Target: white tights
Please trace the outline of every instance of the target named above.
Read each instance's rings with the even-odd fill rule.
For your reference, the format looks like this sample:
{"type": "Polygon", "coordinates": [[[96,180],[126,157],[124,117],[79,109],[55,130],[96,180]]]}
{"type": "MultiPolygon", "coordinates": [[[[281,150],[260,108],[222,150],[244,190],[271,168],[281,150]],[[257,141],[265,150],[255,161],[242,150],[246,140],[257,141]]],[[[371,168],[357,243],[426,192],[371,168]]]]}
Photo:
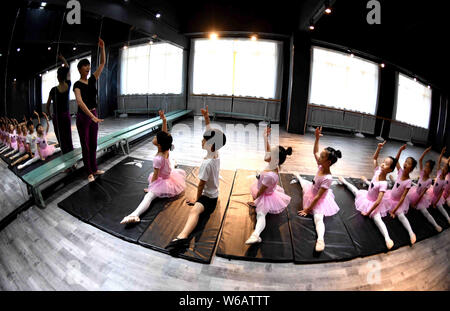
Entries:
{"type": "MultiPolygon", "coordinates": [[[[324,220],[323,222],[324,216],[323,214],[314,214],[314,221],[318,240],[324,240],[325,229],[324,220]]],[[[297,174],[297,176],[296,176],[300,183],[302,187],[304,190],[307,186],[312,184],[313,183],[309,181],[297,174]]]]}
{"type": "Polygon", "coordinates": [[[356,195],[359,190],[358,188],[357,188],[352,184],[347,181],[348,180],[343,179],[343,181],[342,181],[345,186],[352,192],[355,197],[356,195]]]}
{"type": "Polygon", "coordinates": [[[14,149],[4,155],[6,157],[8,157],[12,155],[16,152],[18,151],[18,149],[14,149]]]}
{"type": "Polygon", "coordinates": [[[259,237],[262,232],[265,228],[266,224],[266,214],[268,213],[264,212],[260,211],[261,212],[257,212],[256,219],[256,223],[254,233],[252,234],[259,237]]]}
{"type": "Polygon", "coordinates": [[[407,230],[410,237],[411,238],[415,235],[407,218],[404,213],[401,213],[398,215],[397,216],[399,220],[402,224],[406,230],[407,230]]]}
{"type": "MultiPolygon", "coordinates": [[[[18,168],[19,170],[24,168],[25,167],[30,165],[40,160],[40,158],[39,156],[35,154],[35,157],[34,157],[23,164],[18,166],[18,168]]],[[[56,149],[55,147],[53,154],[58,152],[62,150],[60,149],[62,148],[58,147],[56,149]]],[[[47,156],[49,157],[52,155],[47,156]]],[[[37,150],[36,152],[38,152],[37,150]]]]}
{"type": "Polygon", "coordinates": [[[378,212],[376,215],[374,215],[373,219],[380,232],[381,232],[385,240],[386,241],[387,241],[391,240],[388,233],[387,228],[385,224],[382,220],[381,216],[378,212]]]}
{"type": "Polygon", "coordinates": [[[11,157],[10,159],[13,160],[25,154],[26,152],[27,151],[24,151],[20,152],[11,157]]]}
{"type": "Polygon", "coordinates": [[[421,212],[428,221],[433,225],[435,229],[439,228],[439,227],[435,220],[432,216],[428,211],[427,209],[420,209],[421,212]]]}
{"type": "Polygon", "coordinates": [[[144,197],[140,204],[139,205],[134,212],[129,215],[130,216],[134,216],[139,217],[148,209],[151,204],[152,201],[157,197],[153,192],[149,191],[144,197]]]}
{"type": "Polygon", "coordinates": [[[441,213],[446,219],[450,224],[450,218],[443,206],[444,205],[440,205],[436,207],[438,208],[438,209],[441,213]]]}

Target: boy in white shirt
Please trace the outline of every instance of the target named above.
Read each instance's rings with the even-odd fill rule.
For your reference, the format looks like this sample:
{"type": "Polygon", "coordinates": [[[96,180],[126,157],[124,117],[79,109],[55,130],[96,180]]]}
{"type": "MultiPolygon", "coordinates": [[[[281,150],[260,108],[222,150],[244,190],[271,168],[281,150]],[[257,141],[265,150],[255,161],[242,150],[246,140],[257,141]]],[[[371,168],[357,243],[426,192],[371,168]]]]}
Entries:
{"type": "Polygon", "coordinates": [[[220,162],[218,150],[224,146],[226,142],[226,136],[221,130],[211,128],[208,111],[208,107],[200,110],[205,119],[206,129],[203,135],[202,148],[207,151],[207,155],[202,162],[199,171],[199,176],[200,181],[198,185],[196,198],[193,200],[186,200],[187,205],[193,205],[185,225],[183,229],[174,240],[171,241],[166,247],[172,254],[187,247],[189,243],[189,236],[197,225],[200,215],[206,210],[212,213],[216,207],[219,194],[219,180],[220,162]]]}

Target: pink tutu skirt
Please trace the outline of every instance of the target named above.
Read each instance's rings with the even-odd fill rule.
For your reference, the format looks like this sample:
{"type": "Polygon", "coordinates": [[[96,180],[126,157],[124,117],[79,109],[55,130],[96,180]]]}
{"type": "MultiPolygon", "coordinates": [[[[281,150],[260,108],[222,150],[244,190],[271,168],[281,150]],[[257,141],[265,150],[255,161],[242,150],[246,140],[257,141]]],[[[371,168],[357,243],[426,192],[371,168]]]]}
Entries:
{"type": "MultiPolygon", "coordinates": [[[[322,196],[313,209],[311,214],[320,214],[326,216],[330,216],[334,215],[339,212],[339,207],[335,201],[335,197],[331,189],[328,189],[322,196]]],[[[303,190],[303,208],[309,207],[315,196],[312,191],[313,187],[313,184],[308,184],[303,190]]]]}
{"type": "Polygon", "coordinates": [[[413,186],[408,193],[407,197],[411,206],[415,203],[416,205],[414,208],[418,210],[426,209],[430,206],[431,202],[430,203],[430,198],[426,193],[423,195],[421,200],[416,204],[417,200],[418,200],[420,195],[416,192],[416,190],[417,186],[413,186]]]}
{"type": "Polygon", "coordinates": [[[440,199],[436,203],[437,197],[437,196],[439,193],[435,195],[433,189],[433,187],[430,187],[427,191],[427,192],[424,196],[424,197],[426,196],[428,197],[430,201],[430,205],[435,204],[437,205],[435,206],[440,206],[445,204],[444,193],[442,195],[440,199]]]}
{"type": "MultiPolygon", "coordinates": [[[[47,147],[45,148],[41,148],[40,151],[43,158],[46,158],[54,154],[55,150],[55,149],[54,145],[47,145],[47,147]]],[[[36,152],[37,156],[39,156],[39,152],[37,150],[36,152]]]]}
{"type": "Polygon", "coordinates": [[[159,197],[173,197],[181,193],[185,190],[186,186],[185,182],[186,174],[185,170],[179,169],[173,169],[171,172],[169,177],[165,179],[160,176],[153,182],[151,182],[154,173],[151,173],[148,179],[149,183],[148,190],[152,192],[159,197]]]}
{"type": "MultiPolygon", "coordinates": [[[[393,199],[391,196],[391,190],[387,190],[385,194],[381,203],[380,202],[381,207],[381,211],[382,209],[384,214],[384,211],[386,214],[394,209],[397,205],[400,200],[393,199]]],[[[397,210],[395,214],[398,215],[402,213],[405,214],[408,212],[410,203],[407,195],[406,197],[402,204],[397,210]]],[[[382,217],[384,217],[383,214],[382,217]]]]}
{"type": "MultiPolygon", "coordinates": [[[[270,194],[264,194],[257,198],[254,202],[256,206],[256,212],[261,212],[273,214],[278,214],[284,211],[289,204],[291,199],[292,198],[284,193],[284,189],[277,185],[273,192],[270,194]]],[[[252,196],[255,198],[259,190],[258,189],[258,181],[255,181],[252,185],[250,189],[252,196]]]]}
{"type": "Polygon", "coordinates": [[[26,151],[25,147],[23,147],[25,146],[21,144],[19,148],[19,153],[25,153],[26,151]]]}
{"type": "Polygon", "coordinates": [[[11,148],[15,150],[17,150],[18,146],[17,140],[16,142],[11,142],[11,148]]]}
{"type": "MultiPolygon", "coordinates": [[[[359,190],[356,195],[355,198],[355,205],[356,209],[362,213],[368,213],[373,206],[373,205],[376,201],[376,199],[372,201],[367,198],[368,191],[366,190],[359,190]]],[[[382,203],[380,203],[376,209],[368,216],[372,218],[378,213],[383,217],[387,215],[388,210],[384,209],[382,203]]]]}

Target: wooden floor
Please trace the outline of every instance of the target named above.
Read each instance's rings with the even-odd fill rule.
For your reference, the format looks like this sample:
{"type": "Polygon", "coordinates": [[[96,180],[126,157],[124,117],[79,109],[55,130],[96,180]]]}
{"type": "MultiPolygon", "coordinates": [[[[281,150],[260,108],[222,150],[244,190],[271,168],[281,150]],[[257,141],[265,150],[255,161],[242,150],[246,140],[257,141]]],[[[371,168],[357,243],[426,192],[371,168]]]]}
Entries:
{"type": "MultiPolygon", "coordinates": [[[[57,192],[47,200],[47,209],[40,209],[34,206],[22,214],[0,233],[0,289],[5,290],[450,290],[450,276],[449,252],[450,230],[410,247],[404,247],[392,252],[344,262],[306,265],[261,263],[232,260],[215,257],[210,265],[199,264],[176,258],[124,241],[80,221],[57,207],[59,202],[86,184],[86,180],[80,178],[57,192]]],[[[332,146],[341,150],[344,157],[331,169],[334,175],[358,177],[364,175],[370,178],[372,171],[370,159],[377,145],[377,140],[329,135],[324,134],[320,147],[332,146]]],[[[264,151],[255,144],[252,135],[227,131],[227,144],[221,152],[221,168],[226,169],[260,169],[263,165],[264,151]]],[[[192,118],[181,122],[184,126],[175,127],[173,132],[175,148],[172,155],[179,164],[198,165],[205,153],[201,149],[202,129],[195,126],[192,118]]],[[[312,153],[314,138],[312,134],[296,135],[280,131],[280,145],[293,147],[294,152],[283,167],[283,171],[314,175],[317,169],[312,153]]],[[[131,156],[152,159],[156,151],[148,138],[132,148],[131,156]]],[[[401,143],[389,142],[379,157],[396,154],[401,143]]],[[[409,146],[402,156],[402,160],[411,155],[418,159],[423,149],[409,146]]],[[[102,163],[101,168],[108,169],[122,160],[124,156],[118,156],[102,163]]],[[[101,131],[108,132],[108,124],[101,124],[101,131]]],[[[437,153],[431,152],[429,158],[437,158],[437,153]]],[[[225,122],[217,122],[225,129],[225,122]]],[[[419,176],[417,169],[412,177],[419,176]]]]}

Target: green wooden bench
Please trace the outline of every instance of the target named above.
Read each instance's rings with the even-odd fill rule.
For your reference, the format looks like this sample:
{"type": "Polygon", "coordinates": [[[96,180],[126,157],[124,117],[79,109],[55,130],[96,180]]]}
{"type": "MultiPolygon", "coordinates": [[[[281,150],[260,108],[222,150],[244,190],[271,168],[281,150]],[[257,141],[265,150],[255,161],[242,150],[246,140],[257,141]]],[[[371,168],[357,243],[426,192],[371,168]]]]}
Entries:
{"type": "MultiPolygon", "coordinates": [[[[35,199],[36,204],[41,207],[46,207],[41,193],[40,186],[57,175],[72,167],[79,161],[82,160],[82,155],[81,148],[77,148],[72,152],[62,155],[47,163],[24,175],[22,179],[28,186],[31,193],[35,199]]],[[[143,136],[153,131],[162,126],[162,122],[158,116],[131,126],[125,128],[105,136],[98,139],[97,151],[105,150],[115,145],[120,146],[125,154],[124,146],[126,146],[129,154],[129,142],[134,138],[143,136]]],[[[177,120],[191,113],[191,110],[178,110],[166,114],[166,118],[168,122],[168,126],[177,120]]]]}
{"type": "Polygon", "coordinates": [[[270,118],[266,116],[255,115],[251,114],[236,112],[218,111],[214,111],[213,113],[212,111],[213,120],[216,120],[216,116],[218,115],[231,116],[231,117],[235,116],[252,119],[262,120],[267,122],[270,121],[270,118]]]}
{"type": "Polygon", "coordinates": [[[159,109],[155,108],[126,108],[124,109],[120,109],[114,110],[115,118],[117,118],[117,115],[123,113],[158,113],[159,109]]]}

